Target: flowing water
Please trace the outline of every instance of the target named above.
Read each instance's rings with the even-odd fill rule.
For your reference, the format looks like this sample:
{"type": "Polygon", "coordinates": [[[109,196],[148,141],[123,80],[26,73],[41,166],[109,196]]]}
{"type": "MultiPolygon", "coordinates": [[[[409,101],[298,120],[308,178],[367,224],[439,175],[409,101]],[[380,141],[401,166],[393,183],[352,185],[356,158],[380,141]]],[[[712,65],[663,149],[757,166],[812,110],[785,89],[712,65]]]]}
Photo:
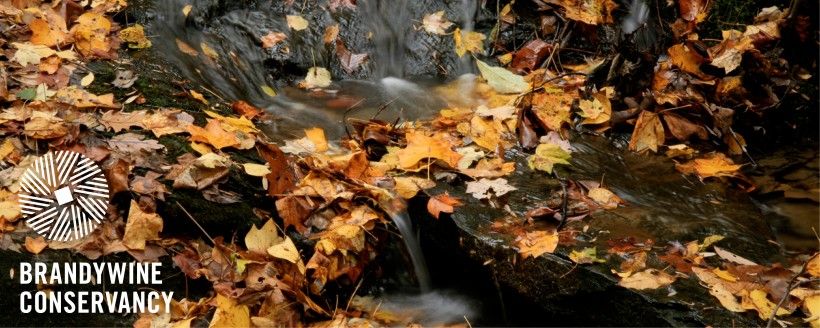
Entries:
{"type": "MultiPolygon", "coordinates": [[[[419,39],[425,33],[410,33],[423,15],[443,9],[464,30],[472,29],[474,18],[478,13],[476,0],[444,1],[418,0],[358,0],[356,11],[328,11],[309,1],[302,3],[301,15],[311,22],[305,31],[290,31],[284,18],[285,14],[293,14],[282,1],[250,1],[253,5],[211,0],[161,0],[154,3],[156,18],[149,27],[155,50],[185,76],[226,101],[245,100],[266,109],[279,119],[269,125],[269,134],[275,141],[300,137],[302,129],[317,126],[324,128],[330,140],[342,136],[346,111],[353,107],[352,116],[369,118],[377,114],[383,120],[414,119],[430,115],[441,109],[445,102],[433,95],[430,86],[439,82],[413,78],[443,69],[452,77],[462,75],[458,85],[469,91],[473,80],[469,59],[447,58],[429,58],[431,48],[453,45],[435,44],[435,40],[419,39]],[[340,35],[352,52],[368,52],[369,60],[353,74],[339,67],[336,47],[324,43],[323,36],[326,26],[340,24],[340,35]],[[305,67],[328,67],[337,82],[321,94],[292,87],[304,76],[305,67]],[[288,34],[286,42],[269,49],[262,49],[259,37],[274,31],[288,34]],[[188,2],[195,8],[187,17],[181,12],[188,2]],[[197,51],[181,51],[180,43],[197,51]],[[277,96],[270,95],[269,88],[276,90],[277,96]]],[[[769,228],[744,196],[737,198],[700,182],[682,178],[669,162],[624,152],[594,140],[581,138],[577,142],[572,169],[575,179],[598,180],[605,176],[606,185],[632,205],[611,215],[636,218],[649,233],[689,238],[691,234],[707,232],[713,234],[731,233],[751,238],[745,244],[764,243],[769,228]]],[[[397,296],[384,305],[437,314],[435,320],[425,322],[444,323],[456,321],[471,308],[463,301],[432,290],[429,273],[409,216],[405,211],[394,211],[389,215],[403,237],[422,295],[397,296]],[[420,303],[436,305],[423,309],[407,305],[420,303]]],[[[529,172],[517,172],[511,179],[522,181],[521,205],[532,205],[545,198],[540,178],[529,172]]],[[[613,231],[624,225],[613,219],[608,221],[613,231]]],[[[471,224],[460,224],[461,228],[472,231],[471,224]]],[[[459,93],[468,98],[468,91],[459,93]]]]}

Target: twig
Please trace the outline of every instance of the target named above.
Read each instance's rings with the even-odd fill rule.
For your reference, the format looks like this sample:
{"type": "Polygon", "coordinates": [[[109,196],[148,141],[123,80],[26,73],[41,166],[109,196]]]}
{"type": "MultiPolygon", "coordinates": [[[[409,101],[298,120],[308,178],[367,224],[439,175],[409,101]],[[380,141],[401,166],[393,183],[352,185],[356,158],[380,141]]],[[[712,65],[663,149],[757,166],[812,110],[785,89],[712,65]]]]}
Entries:
{"type": "Polygon", "coordinates": [[[561,185],[562,189],[562,200],[561,219],[559,224],[556,230],[560,231],[566,223],[568,214],[568,192],[567,183],[566,179],[561,178],[554,169],[553,173],[557,180],[558,179],[561,185]]]}
{"type": "Polygon", "coordinates": [[[771,314],[767,323],[766,328],[771,328],[775,318],[777,312],[782,306],[785,301],[789,296],[792,289],[796,287],[797,278],[805,272],[809,263],[820,253],[816,253],[806,261],[803,263],[801,270],[792,277],[783,296],[774,308],[771,314]]]}
{"type": "Polygon", "coordinates": [[[214,245],[216,245],[215,241],[207,232],[194,218],[178,201],[175,201],[176,205],[186,214],[189,219],[195,223],[195,224],[214,245]]]}

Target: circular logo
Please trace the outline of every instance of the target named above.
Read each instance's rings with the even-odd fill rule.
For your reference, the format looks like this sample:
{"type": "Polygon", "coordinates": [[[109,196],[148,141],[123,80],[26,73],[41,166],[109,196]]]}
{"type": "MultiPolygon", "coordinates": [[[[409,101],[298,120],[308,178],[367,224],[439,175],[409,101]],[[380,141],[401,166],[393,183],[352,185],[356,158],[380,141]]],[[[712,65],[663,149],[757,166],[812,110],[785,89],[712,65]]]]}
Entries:
{"type": "Polygon", "coordinates": [[[90,234],[102,221],[107,211],[109,195],[109,188],[106,178],[97,164],[80,153],[69,151],[59,151],[54,153],[50,152],[35,161],[24,173],[20,182],[22,190],[19,195],[19,201],[22,213],[27,225],[39,234],[50,240],[65,241],[77,240],[90,234]]]}

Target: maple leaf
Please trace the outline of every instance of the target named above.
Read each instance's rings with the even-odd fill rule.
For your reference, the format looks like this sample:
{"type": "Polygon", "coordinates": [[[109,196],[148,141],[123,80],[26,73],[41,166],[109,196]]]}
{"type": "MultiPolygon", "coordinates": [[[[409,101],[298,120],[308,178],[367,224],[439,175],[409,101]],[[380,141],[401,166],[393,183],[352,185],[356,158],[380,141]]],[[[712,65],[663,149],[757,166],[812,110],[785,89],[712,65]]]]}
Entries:
{"type": "Polygon", "coordinates": [[[441,35],[445,35],[447,34],[446,30],[450,28],[454,24],[445,18],[445,12],[446,11],[442,10],[437,12],[425,15],[422,20],[422,25],[425,31],[434,34],[441,35]]]}
{"type": "Polygon", "coordinates": [[[429,198],[427,205],[427,209],[430,214],[437,219],[439,219],[441,213],[448,213],[452,214],[454,212],[455,206],[458,206],[462,204],[459,199],[448,194],[444,193],[445,194],[436,195],[429,198]]]}
{"type": "Polygon", "coordinates": [[[556,230],[535,230],[537,231],[527,232],[516,239],[515,244],[521,257],[525,259],[529,257],[537,258],[543,254],[554,252],[557,247],[559,241],[559,237],[556,230]]]}
{"type": "Polygon", "coordinates": [[[544,128],[553,131],[561,131],[562,127],[570,122],[571,110],[571,106],[575,99],[572,93],[554,89],[547,89],[543,92],[535,93],[532,100],[532,110],[541,124],[544,128]]]}
{"type": "Polygon", "coordinates": [[[336,52],[338,57],[340,61],[341,67],[349,74],[351,74],[359,68],[368,58],[369,54],[363,53],[355,54],[348,50],[342,41],[337,39],[336,42],[336,52]]]}
{"type": "Polygon", "coordinates": [[[124,134],[116,135],[109,140],[108,143],[112,150],[118,151],[122,153],[131,154],[138,156],[142,152],[152,152],[156,150],[162,150],[166,148],[156,140],[148,139],[146,140],[144,136],[134,133],[126,133],[124,134]]]}
{"type": "Polygon", "coordinates": [[[146,213],[140,208],[136,201],[132,200],[126,225],[122,241],[123,245],[133,250],[144,250],[146,245],[146,241],[156,240],[160,239],[159,234],[163,228],[163,221],[161,217],[155,213],[146,213]]]}
{"type": "Polygon", "coordinates": [[[81,89],[76,86],[69,86],[69,87],[58,89],[53,96],[55,101],[70,105],[79,108],[96,108],[100,107],[105,108],[118,108],[119,106],[114,103],[114,95],[111,93],[98,96],[81,89]]]}
{"type": "Polygon", "coordinates": [[[31,113],[30,120],[24,124],[24,134],[35,139],[52,139],[62,137],[68,134],[68,128],[65,124],[64,120],[56,116],[56,112],[49,112],[35,111],[31,113]]]}
{"type": "Polygon", "coordinates": [[[234,147],[240,145],[240,143],[235,134],[227,131],[223,127],[221,121],[216,119],[208,119],[205,128],[194,125],[190,125],[187,129],[191,136],[190,141],[202,142],[211,145],[218,149],[229,147],[234,147]]]}
{"type": "Polygon", "coordinates": [[[735,176],[739,175],[738,170],[743,166],[734,164],[727,156],[721,153],[712,153],[701,158],[695,159],[689,162],[681,164],[677,164],[676,167],[680,172],[688,174],[697,174],[701,180],[711,177],[722,177],[735,176]]]}
{"type": "Polygon", "coordinates": [[[527,158],[528,164],[531,169],[544,171],[552,174],[554,165],[559,164],[564,164],[569,165],[570,163],[571,155],[563,149],[562,149],[560,145],[552,143],[543,143],[536,146],[535,154],[530,156],[527,158]]]}
{"type": "Polygon", "coordinates": [[[143,26],[139,24],[136,24],[132,26],[124,29],[119,32],[119,36],[121,40],[128,43],[129,48],[140,49],[148,48],[152,46],[152,42],[146,37],[143,26]]]}
{"type": "Polygon", "coordinates": [[[93,12],[86,12],[77,18],[77,24],[72,29],[76,48],[83,56],[90,57],[99,57],[106,58],[111,57],[108,52],[112,50],[110,40],[108,36],[112,27],[111,21],[102,14],[93,12]]]}
{"type": "Polygon", "coordinates": [[[30,41],[34,44],[52,47],[63,44],[67,41],[68,36],[68,32],[65,21],[62,16],[56,13],[52,10],[49,10],[44,13],[45,19],[41,18],[35,19],[29,22],[29,27],[32,32],[32,36],[30,41]]]}
{"type": "Polygon", "coordinates": [[[48,245],[44,237],[40,236],[36,238],[32,238],[28,236],[26,236],[24,244],[26,250],[33,254],[38,254],[42,252],[48,245]]]}
{"type": "Polygon", "coordinates": [[[488,199],[494,195],[498,197],[518,189],[508,184],[510,183],[504,178],[492,179],[483,178],[477,181],[467,182],[466,192],[472,194],[477,199],[488,199]]]}
{"type": "Polygon", "coordinates": [[[658,146],[663,144],[665,138],[664,129],[659,117],[657,114],[647,111],[642,111],[635,125],[635,128],[631,137],[629,145],[629,149],[636,152],[642,152],[648,150],[655,152],[657,152],[658,146]]]}
{"type": "Polygon", "coordinates": [[[583,99],[579,101],[579,107],[581,110],[580,116],[585,118],[582,124],[594,125],[606,123],[610,120],[612,112],[610,101],[604,92],[599,92],[594,95],[593,96],[592,100],[583,99]]]}
{"type": "Polygon", "coordinates": [[[484,44],[483,44],[486,37],[484,34],[472,31],[463,32],[460,28],[456,28],[453,35],[456,54],[461,57],[468,52],[475,54],[479,54],[483,53],[484,44]]]}
{"type": "Polygon", "coordinates": [[[446,163],[451,167],[457,167],[461,155],[454,151],[450,142],[446,140],[442,134],[435,134],[431,137],[426,135],[422,132],[411,130],[406,133],[407,147],[396,152],[399,160],[399,165],[401,168],[408,169],[415,167],[422,159],[427,158],[439,159],[446,163]]]}
{"type": "Polygon", "coordinates": [[[613,209],[617,208],[619,204],[623,203],[620,197],[619,197],[609,190],[604,188],[599,187],[590,189],[587,196],[603,207],[605,209],[613,209]]]}

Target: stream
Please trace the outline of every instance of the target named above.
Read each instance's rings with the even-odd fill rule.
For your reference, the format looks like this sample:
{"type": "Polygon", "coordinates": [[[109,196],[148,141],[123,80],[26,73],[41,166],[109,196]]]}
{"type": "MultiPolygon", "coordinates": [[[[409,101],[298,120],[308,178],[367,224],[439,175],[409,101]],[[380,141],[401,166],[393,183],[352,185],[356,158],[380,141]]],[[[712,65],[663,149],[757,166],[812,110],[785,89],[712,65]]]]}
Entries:
{"type": "MultiPolygon", "coordinates": [[[[472,80],[472,63],[452,55],[452,45],[415,32],[416,21],[425,14],[441,10],[464,30],[472,29],[480,13],[474,0],[437,2],[408,0],[358,0],[356,10],[326,11],[315,1],[304,2],[301,14],[311,23],[305,31],[291,31],[283,17],[290,13],[283,1],[252,1],[242,4],[208,0],[164,0],[153,2],[155,17],[148,26],[155,53],[172,64],[184,76],[225,101],[245,100],[272,113],[278,119],[268,124],[266,134],[276,141],[300,137],[304,128],[322,127],[331,141],[344,135],[344,119],[348,117],[370,118],[377,114],[385,121],[418,119],[431,116],[443,107],[445,102],[433,95],[432,88],[450,79],[472,80]],[[335,46],[324,44],[325,27],[340,24],[340,36],[352,53],[368,53],[368,59],[360,68],[351,72],[339,66],[335,46]],[[320,94],[293,87],[311,66],[328,67],[335,83],[320,94]],[[283,32],[288,35],[285,41],[269,49],[261,48],[260,37],[270,32],[283,32]],[[179,50],[181,42],[198,51],[194,55],[179,50]],[[182,11],[187,3],[193,8],[186,18],[182,11]]],[[[768,242],[777,232],[795,234],[786,227],[773,230],[768,220],[796,207],[786,207],[778,201],[751,202],[747,195],[716,183],[704,183],[677,173],[671,160],[659,156],[649,157],[627,152],[623,140],[608,140],[598,137],[576,136],[572,141],[577,153],[573,154],[572,178],[578,180],[605,180],[605,185],[628,203],[628,207],[592,217],[592,222],[616,236],[636,235],[641,237],[685,241],[702,234],[723,234],[738,253],[753,259],[767,260],[763,254],[781,254],[784,249],[768,242]]],[[[448,268],[431,265],[429,273],[422,249],[426,237],[417,238],[412,213],[399,212],[390,214],[404,241],[422,294],[385,296],[384,307],[425,314],[414,319],[426,325],[459,322],[464,314],[476,311],[469,300],[443,291],[435,282],[437,273],[448,268]]],[[[512,210],[523,212],[539,203],[556,187],[553,182],[520,167],[510,179],[512,184],[520,187],[520,197],[510,202],[512,210]]],[[[506,237],[488,232],[487,227],[495,218],[492,214],[468,211],[453,218],[457,226],[489,244],[497,245],[507,243],[506,237]]],[[[816,207],[800,207],[791,226],[802,227],[816,225],[816,207]]],[[[817,156],[816,151],[805,160],[807,168],[816,168],[817,156]]],[[[801,232],[793,245],[804,244],[813,237],[801,232]]],[[[511,152],[510,159],[520,161],[526,154],[511,152]]],[[[804,179],[811,185],[817,181],[816,175],[804,179]]],[[[458,195],[458,190],[448,189],[458,195]]]]}

